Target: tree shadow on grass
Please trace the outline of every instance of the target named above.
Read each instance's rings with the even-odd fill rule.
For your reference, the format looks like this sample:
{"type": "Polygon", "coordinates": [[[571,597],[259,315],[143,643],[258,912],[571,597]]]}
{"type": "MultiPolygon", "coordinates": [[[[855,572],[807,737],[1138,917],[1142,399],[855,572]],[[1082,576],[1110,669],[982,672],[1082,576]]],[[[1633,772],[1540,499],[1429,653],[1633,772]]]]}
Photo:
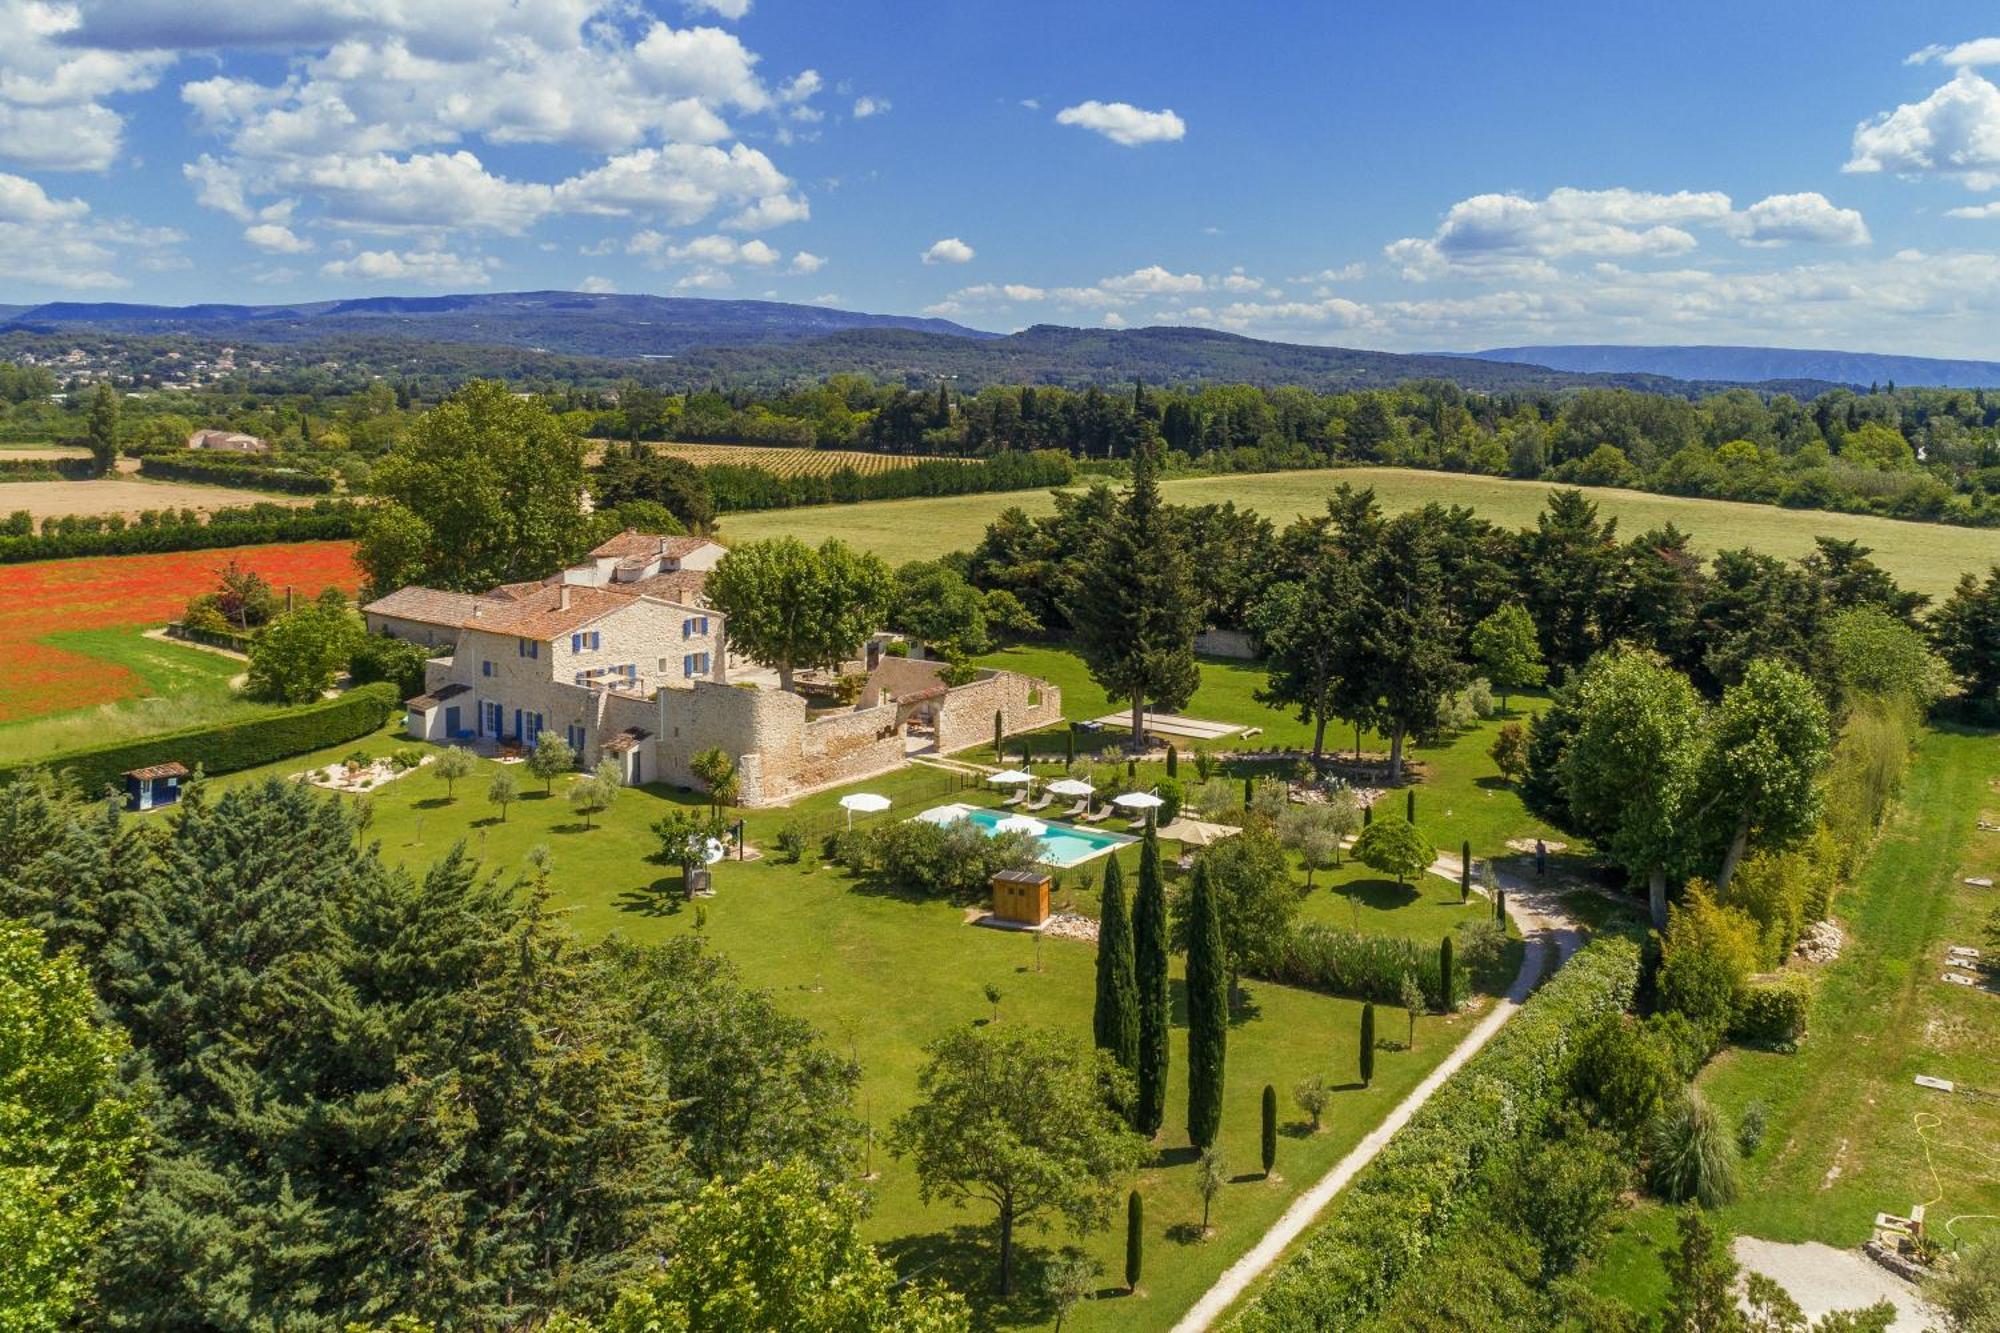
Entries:
{"type": "Polygon", "coordinates": [[[1204,1230],[1198,1222],[1177,1222],[1166,1229],[1165,1234],[1168,1240],[1178,1245],[1188,1246],[1201,1243],[1205,1236],[1204,1230]]]}
{"type": "Polygon", "coordinates": [[[444,808],[455,803],[455,798],[451,796],[435,796],[417,800],[412,803],[412,808],[418,810],[432,810],[444,808]]]}
{"type": "Polygon", "coordinates": [[[626,890],[617,897],[616,905],[620,911],[655,918],[676,916],[683,910],[684,902],[677,879],[662,877],[646,887],[626,890]]]}
{"type": "Polygon", "coordinates": [[[994,1226],[967,1223],[931,1232],[895,1238],[877,1247],[904,1281],[941,1282],[965,1297],[973,1312],[974,1328],[1037,1326],[1052,1321],[1054,1312],[1041,1292],[1041,1274],[1052,1253],[1016,1241],[1014,1257],[1014,1293],[1004,1298],[996,1291],[999,1259],[994,1226]]]}
{"type": "Polygon", "coordinates": [[[1154,1169],[1165,1169],[1193,1163],[1200,1157],[1200,1151],[1191,1145],[1181,1145],[1172,1147],[1163,1147],[1156,1154],[1151,1165],[1154,1169]]]}
{"type": "Polygon", "coordinates": [[[1299,1119],[1286,1122],[1279,1127],[1279,1133],[1284,1137],[1297,1140],[1304,1140],[1312,1137],[1314,1132],[1310,1120],[1299,1119]]]}
{"type": "Polygon", "coordinates": [[[1342,889],[1343,893],[1371,910],[1391,911],[1419,902],[1422,896],[1415,886],[1382,879],[1366,879],[1351,882],[1342,889]]]}
{"type": "Polygon", "coordinates": [[[1483,790],[1501,792],[1514,790],[1514,784],[1504,778],[1497,775],[1484,775],[1475,779],[1475,786],[1483,790]]]}

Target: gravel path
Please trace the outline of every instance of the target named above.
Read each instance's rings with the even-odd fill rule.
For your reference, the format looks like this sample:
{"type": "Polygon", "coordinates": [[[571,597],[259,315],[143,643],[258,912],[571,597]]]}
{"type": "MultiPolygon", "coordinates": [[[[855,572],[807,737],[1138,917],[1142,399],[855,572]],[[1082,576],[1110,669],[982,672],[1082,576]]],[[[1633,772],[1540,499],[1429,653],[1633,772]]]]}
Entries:
{"type": "MultiPolygon", "coordinates": [[[[1230,1267],[1174,1327],[1173,1333],[1198,1333],[1211,1327],[1237,1299],[1283,1255],[1348,1183],[1380,1153],[1394,1135],[1457,1069],[1481,1049],[1519,1009],[1545,974],[1568,959],[1581,942],[1581,931],[1563,911],[1558,895],[1503,873],[1499,878],[1510,917],[1519,925],[1527,942],[1522,964],[1506,996],[1464,1037],[1456,1048],[1348,1154],[1292,1203],[1260,1240],[1230,1267]]],[[[1440,856],[1430,872],[1457,884],[1459,877],[1458,858],[1440,856]]]]}
{"type": "Polygon", "coordinates": [[[1755,1271],[1779,1283],[1798,1304],[1808,1319],[1814,1320],[1831,1311],[1860,1309],[1886,1299],[1897,1307],[1897,1318],[1890,1326],[1891,1333],[1921,1333],[1927,1326],[1926,1307],[1919,1299],[1915,1289],[1857,1251],[1838,1249],[1819,1242],[1785,1244],[1744,1236],[1734,1240],[1733,1255],[1745,1269],[1755,1271]]]}

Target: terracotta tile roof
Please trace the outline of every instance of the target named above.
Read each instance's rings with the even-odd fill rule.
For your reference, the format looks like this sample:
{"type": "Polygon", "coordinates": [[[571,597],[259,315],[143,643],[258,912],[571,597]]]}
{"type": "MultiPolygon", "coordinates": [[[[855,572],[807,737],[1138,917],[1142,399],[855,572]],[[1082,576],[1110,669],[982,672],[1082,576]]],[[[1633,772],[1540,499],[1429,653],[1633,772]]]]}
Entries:
{"type": "Polygon", "coordinates": [[[168,762],[140,768],[126,772],[123,776],[142,780],[189,776],[191,771],[179,762],[168,762]]]}
{"type": "Polygon", "coordinates": [[[499,585],[487,591],[483,596],[486,600],[499,601],[516,601],[549,585],[547,580],[529,580],[499,585]]]}
{"type": "Polygon", "coordinates": [[[453,681],[432,692],[418,695],[406,701],[405,708],[414,711],[426,711],[444,701],[468,692],[469,686],[453,681]]]}
{"type": "Polygon", "coordinates": [[[634,599],[631,593],[578,585],[550,585],[525,594],[510,602],[488,601],[481,604],[476,615],[469,615],[461,624],[466,628],[548,642],[574,631],[612,611],[629,606],[634,599]],[[563,605],[566,592],[568,606],[563,605]]]}
{"type": "Polygon", "coordinates": [[[589,554],[595,558],[615,557],[621,560],[648,560],[658,555],[677,560],[713,542],[711,538],[684,535],[662,536],[627,530],[595,547],[589,554]]]}
{"type": "Polygon", "coordinates": [[[365,612],[448,627],[458,627],[472,617],[475,609],[484,599],[479,596],[409,585],[368,604],[363,608],[365,612]]]}
{"type": "Polygon", "coordinates": [[[631,750],[653,734],[644,728],[632,727],[624,730],[603,744],[601,748],[608,753],[624,753],[631,750]]]}
{"type": "Polygon", "coordinates": [[[706,571],[669,571],[642,580],[610,585],[606,590],[632,595],[660,598],[686,606],[699,607],[707,576],[706,571]]]}

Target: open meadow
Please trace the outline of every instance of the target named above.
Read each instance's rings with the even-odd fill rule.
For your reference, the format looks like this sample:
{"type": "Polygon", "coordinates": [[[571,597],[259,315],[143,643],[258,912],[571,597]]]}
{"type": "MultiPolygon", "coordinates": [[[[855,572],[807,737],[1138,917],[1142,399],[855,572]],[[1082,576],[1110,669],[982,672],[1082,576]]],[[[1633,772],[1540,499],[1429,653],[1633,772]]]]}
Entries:
{"type": "MultiPolygon", "coordinates": [[[[661,454],[679,458],[700,467],[726,465],[758,467],[784,478],[803,476],[828,476],[848,468],[864,477],[929,462],[970,460],[918,454],[891,454],[867,451],[739,444],[648,441],[648,447],[661,454]]],[[[604,441],[593,441],[590,446],[593,459],[602,455],[604,441]]]]}
{"type": "MultiPolygon", "coordinates": [[[[675,805],[701,799],[657,785],[627,791],[587,830],[562,795],[571,778],[558,779],[552,797],[517,767],[523,796],[504,816],[484,796],[498,765],[485,760],[449,794],[428,768],[376,789],[368,835],[391,861],[419,870],[461,839],[497,873],[525,875],[532,847],[549,848],[553,898],[582,936],[658,941],[698,931],[786,1008],[810,1020],[864,1071],[858,1107],[878,1139],[913,1099],[925,1043],[958,1025],[1029,1023],[1088,1035],[1095,955],[1090,943],[974,928],[965,906],[853,877],[833,863],[789,862],[774,850],[779,831],[794,822],[818,832],[839,826],[838,796],[863,789],[891,797],[890,821],[954,800],[992,805],[997,794],[923,765],[745,817],[747,841],[761,856],[715,866],[716,896],[690,907],[677,896],[678,872],[656,863],[651,823],[675,805]],[[1001,991],[997,1017],[982,992],[989,983],[1001,991]]],[[[1186,1037],[1176,958],[1173,1076],[1161,1146],[1136,1183],[1146,1197],[1147,1273],[1138,1299],[1116,1289],[1123,1256],[1122,1222],[1083,1245],[1105,1267],[1097,1300],[1086,1302],[1065,1328],[1163,1330],[1312,1183],[1440,1060],[1519,965],[1518,942],[1479,979],[1483,993],[1473,1010],[1417,1021],[1415,1050],[1403,1049],[1403,1011],[1385,1012],[1374,1087],[1357,1086],[1359,1002],[1246,978],[1246,1004],[1230,1028],[1221,1154],[1230,1172],[1206,1240],[1197,1235],[1201,1206],[1184,1129],[1186,1037]],[[1277,1177],[1258,1174],[1258,1100],[1265,1083],[1277,1087],[1281,1108],[1277,1177]],[[1313,1135],[1290,1099],[1294,1084],[1317,1073],[1337,1090],[1321,1131],[1313,1135]]],[[[1030,1293],[993,1305],[991,1215],[920,1202],[911,1169],[876,1144],[862,1164],[875,1205],[866,1230],[903,1273],[945,1279],[974,1298],[989,1326],[1046,1327],[1049,1313],[1030,1293]]],[[[1401,887],[1354,866],[1319,877],[1300,917],[1433,942],[1487,905],[1440,878],[1401,887]]],[[[1420,799],[1419,821],[1441,844],[1460,835],[1458,805],[1492,790],[1476,825],[1492,838],[1534,828],[1485,755],[1496,720],[1419,753],[1432,776],[1420,799]]],[[[1249,699],[1246,667],[1209,661],[1190,714],[1257,723],[1284,742],[1297,724],[1249,699]]],[[[330,762],[354,751],[382,755],[405,744],[393,728],[363,742],[222,780],[232,784],[330,762]]],[[[993,659],[1071,681],[1082,672],[1062,650],[1024,648],[993,659]]],[[[1096,913],[1102,860],[1065,874],[1056,896],[1086,914],[1096,913]]],[[[1079,687],[1064,700],[1071,719],[1101,713],[1101,696],[1079,687]]],[[[1031,1233],[1028,1274],[1063,1238],[1031,1233]]],[[[1136,875],[1137,845],[1120,850],[1129,886],[1136,875]]],[[[1142,765],[1134,782],[1142,787],[1162,776],[1158,762],[1142,765]]]]}
{"type": "Polygon", "coordinates": [[[310,596],[331,585],[353,593],[358,583],[350,542],[311,542],[160,554],[80,558],[0,566],[0,761],[16,761],[61,749],[212,721],[263,706],[236,700],[228,681],[243,670],[241,661],[202,649],[146,638],[143,632],[176,617],[191,596],[213,588],[217,572],[232,559],[264,576],[275,588],[310,596]]]}
{"type": "MultiPolygon", "coordinates": [[[[1792,559],[1811,551],[1816,535],[1856,540],[1876,551],[1875,559],[1905,587],[1942,599],[1962,573],[1982,574],[2000,561],[2000,529],[1980,529],[1605,488],[1584,488],[1606,517],[1618,519],[1620,536],[1630,536],[1672,522],[1690,534],[1696,547],[1706,553],[1740,545],[1792,559]]],[[[1165,480],[1160,489],[1170,503],[1194,505],[1232,501],[1283,525],[1299,515],[1322,513],[1326,497],[1341,483],[1373,488],[1385,511],[1393,515],[1434,501],[1469,506],[1489,521],[1510,529],[1531,526],[1555,485],[1453,473],[1436,473],[1393,468],[1349,468],[1165,480]]],[[[1045,491],[888,501],[728,515],[722,525],[726,538],[738,541],[788,534],[815,541],[831,536],[876,552],[893,563],[935,556],[945,550],[972,546],[987,523],[1008,507],[1019,506],[1031,514],[1051,513],[1054,503],[1045,491]]]]}

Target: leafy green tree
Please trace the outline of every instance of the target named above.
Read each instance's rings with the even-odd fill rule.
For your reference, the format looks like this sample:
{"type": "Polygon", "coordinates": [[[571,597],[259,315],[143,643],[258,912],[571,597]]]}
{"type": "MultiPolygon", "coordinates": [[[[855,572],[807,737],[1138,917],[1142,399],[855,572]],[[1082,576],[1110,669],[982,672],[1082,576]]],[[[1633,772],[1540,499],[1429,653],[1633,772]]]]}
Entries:
{"type": "Polygon", "coordinates": [[[584,816],[584,829],[590,829],[592,817],[612,807],[623,786],[622,773],[616,759],[608,758],[601,760],[595,771],[575,781],[569,789],[568,799],[571,806],[584,816]]]}
{"type": "Polygon", "coordinates": [[[1701,1209],[1692,1206],[1681,1209],[1676,1216],[1677,1244],[1661,1250],[1669,1285],[1667,1307],[1662,1322],[1663,1333],[1742,1333],[1745,1323],[1734,1292],[1737,1266],[1729,1253],[1727,1238],[1716,1233],[1701,1209]]]}
{"type": "Polygon", "coordinates": [[[1942,659],[1932,652],[1920,633],[1890,613],[1875,606],[1857,606],[1836,615],[1828,622],[1826,639],[1831,661],[1831,679],[1849,705],[1866,698],[1890,700],[1920,712],[1926,711],[1950,690],[1950,671],[1942,659]]]}
{"type": "Polygon", "coordinates": [[[1950,1264],[1923,1285],[1923,1297],[1941,1319],[1943,1333],[1987,1333],[2000,1325],[2000,1241],[1988,1239],[1957,1253],[1950,1264]]]}
{"type": "Polygon", "coordinates": [[[1219,904],[1208,865],[1199,858],[1190,877],[1186,967],[1189,1079],[1187,1126],[1190,1143],[1204,1150],[1216,1142],[1222,1111],[1228,1016],[1227,966],[1219,904]]]}
{"type": "Polygon", "coordinates": [[[1315,1075],[1295,1084],[1293,1090],[1294,1103],[1309,1117],[1311,1133],[1320,1132],[1324,1112],[1332,1097],[1323,1076],[1315,1075]]]}
{"type": "Polygon", "coordinates": [[[564,736],[544,730],[535,737],[533,747],[524,760],[528,773],[545,782],[545,794],[552,794],[553,780],[575,768],[577,755],[564,736]]]}
{"type": "MultiPolygon", "coordinates": [[[[1300,899],[1290,876],[1283,848],[1269,827],[1255,820],[1239,834],[1208,847],[1198,854],[1217,913],[1232,1006],[1240,1002],[1240,979],[1243,971],[1275,960],[1290,941],[1300,899]]],[[[1173,904],[1173,944],[1192,956],[1198,917],[1193,893],[1182,893],[1173,904]]]]}
{"type": "Polygon", "coordinates": [[[447,800],[455,799],[455,781],[471,776],[476,767],[475,757],[470,751],[458,746],[450,746],[437,756],[433,769],[433,776],[447,785],[447,800]]]}
{"type": "Polygon", "coordinates": [[[414,421],[403,438],[373,467],[371,485],[383,502],[363,534],[357,558],[378,591],[389,587],[384,576],[453,590],[478,591],[500,583],[545,576],[581,554],[589,535],[580,508],[584,490],[583,449],[577,435],[538,398],[517,398],[504,382],[475,380],[414,421]]]}
{"type": "Polygon", "coordinates": [[[1534,1241],[1544,1282],[1552,1282],[1574,1272],[1600,1248],[1608,1234],[1608,1223],[1632,1177],[1623,1142],[1613,1135],[1587,1125],[1572,1113],[1557,1114],[1548,1135],[1528,1136],[1491,1176],[1493,1211],[1498,1218],[1534,1241]]]}
{"type": "Polygon", "coordinates": [[[692,1201],[671,1208],[665,1220],[671,1240],[660,1263],[643,1281],[625,1290],[599,1326],[601,1333],[785,1333],[807,1329],[828,1333],[967,1333],[972,1321],[962,1298],[941,1288],[905,1283],[860,1236],[861,1200],[850,1190],[829,1184],[807,1164],[794,1162],[763,1167],[734,1182],[711,1180],[692,1201]]]}
{"type": "Polygon", "coordinates": [[[93,390],[89,403],[86,436],[94,467],[99,474],[107,474],[113,470],[119,453],[120,401],[118,394],[108,381],[100,381],[93,390]]]}
{"type": "Polygon", "coordinates": [[[1748,977],[1755,971],[1758,959],[1758,933],[1755,921],[1739,909],[1718,905],[1706,884],[1692,880],[1683,901],[1669,909],[1667,926],[1661,937],[1661,961],[1657,983],[1661,1008],[1687,1016],[1714,1046],[1736,1011],[1748,977]]]}
{"type": "Polygon", "coordinates": [[[1274,583],[1252,610],[1252,623],[1263,645],[1266,682],[1257,697],[1262,703],[1296,708],[1299,719],[1313,726],[1313,760],[1323,758],[1326,731],[1343,690],[1361,670],[1357,618],[1363,605],[1359,575],[1344,551],[1330,539],[1323,520],[1302,521],[1287,531],[1285,541],[1302,551],[1296,580],[1274,583]]]}
{"type": "Polygon", "coordinates": [[[1572,701],[1580,723],[1561,754],[1559,775],[1571,820],[1635,878],[1647,879],[1652,917],[1657,926],[1666,921],[1668,875],[1687,860],[1701,754],[1703,717],[1700,701],[1688,679],[1639,650],[1619,649],[1594,659],[1577,680],[1572,701]]]}
{"type": "Polygon", "coordinates": [[[1488,752],[1502,778],[1517,786],[1523,782],[1530,770],[1528,732],[1520,723],[1508,722],[1500,727],[1488,752]]]}
{"type": "Polygon", "coordinates": [[[319,699],[333,684],[363,635],[361,623],[351,612],[312,602],[277,617],[259,631],[249,647],[246,690],[254,698],[295,705],[319,699]]]}
{"type": "Polygon", "coordinates": [[[1936,648],[1954,673],[1969,699],[1988,706],[2000,699],[2000,565],[1995,565],[1982,582],[1970,574],[1962,575],[1951,596],[1939,607],[1932,620],[1931,631],[1936,648]]]}
{"type": "Polygon", "coordinates": [[[118,1066],[130,1048],[121,1032],[100,1022],[87,975],[73,953],[47,956],[40,932],[0,917],[0,1128],[0,1248],[8,1257],[0,1267],[0,1327],[32,1333],[65,1329],[88,1290],[93,1248],[112,1225],[146,1138],[139,1108],[118,1083],[118,1066]]]}
{"type": "Polygon", "coordinates": [[[731,645],[778,671],[782,688],[792,690],[795,671],[801,668],[834,667],[857,653],[888,607],[891,577],[879,558],[830,539],[814,550],[791,536],[748,543],[732,549],[709,575],[704,594],[727,618],[731,645]]]}
{"type": "Polygon", "coordinates": [[[1409,739],[1426,737],[1435,727],[1441,703],[1464,683],[1465,670],[1457,655],[1458,625],[1447,589],[1439,550],[1445,538],[1443,512],[1433,508],[1400,515],[1384,526],[1381,545],[1365,579],[1367,602],[1363,626],[1368,686],[1376,701],[1371,720],[1390,740],[1389,784],[1402,783],[1405,746],[1409,739]]]}
{"type": "Polygon", "coordinates": [[[1169,1070],[1172,1011],[1169,969],[1169,918],[1156,831],[1149,825],[1142,840],[1133,925],[1138,1004],[1138,1042],[1137,1091],[1133,1122],[1135,1129],[1149,1137],[1158,1133],[1164,1119],[1166,1091],[1169,1070]]]}
{"type": "Polygon", "coordinates": [[[1213,1204],[1228,1182],[1228,1170],[1219,1153],[1212,1145],[1202,1147],[1196,1163],[1196,1185],[1204,1206],[1200,1231],[1205,1236],[1209,1231],[1213,1204]]]}
{"type": "Polygon", "coordinates": [[[1112,1112],[1106,1099],[1127,1077],[1106,1053],[1091,1051],[1058,1034],[1012,1025],[952,1031],[932,1044],[918,1079],[918,1103],[893,1123],[890,1140],[894,1152],[913,1160],[923,1201],[984,1202],[996,1211],[999,1252],[998,1290],[1004,1295],[1012,1291],[1016,1229],[1059,1221],[1078,1238],[1109,1227],[1118,1184],[1143,1161],[1147,1145],[1112,1112]]]}
{"type": "Polygon", "coordinates": [[[719,815],[677,806],[650,826],[661,845],[659,859],[682,870],[684,892],[691,893],[687,888],[689,872],[705,865],[709,840],[720,841],[726,834],[726,827],[719,815]]]}
{"type": "Polygon", "coordinates": [[[1724,893],[1754,834],[1760,849],[1778,851],[1790,847],[1813,828],[1821,810],[1823,794],[1819,779],[1830,753],[1830,724],[1824,700],[1811,681],[1797,670],[1772,660],[1753,661],[1740,682],[1725,691],[1716,714],[1701,771],[1702,800],[1714,841],[1723,847],[1716,891],[1724,893]]]}
{"type": "Polygon", "coordinates": [[[1398,815],[1388,814],[1364,827],[1351,849],[1354,858],[1378,872],[1393,875],[1398,885],[1421,876],[1437,858],[1436,847],[1412,824],[1398,815]]]}
{"type": "Polygon", "coordinates": [[[1552,491],[1534,530],[1524,536],[1518,564],[1526,607],[1542,638],[1541,658],[1560,675],[1586,662],[1607,641],[1605,619],[1617,606],[1612,596],[1620,565],[1615,520],[1600,520],[1598,506],[1576,490],[1552,491]]]}
{"type": "Polygon", "coordinates": [[[1076,1247],[1065,1247],[1063,1252],[1045,1265],[1041,1278],[1043,1296],[1054,1317],[1054,1333],[1060,1333],[1068,1318],[1082,1302],[1093,1294],[1103,1266],[1076,1247]]]}
{"type": "Polygon", "coordinates": [[[1528,611],[1518,603],[1510,602],[1474,626],[1469,640],[1473,663],[1499,693],[1501,709],[1505,712],[1510,692],[1540,686],[1547,677],[1547,669],[1542,660],[1539,638],[1534,622],[1528,611]]]}
{"type": "Polygon", "coordinates": [[[496,772],[488,785],[487,794],[488,802],[500,810],[502,823],[506,821],[509,808],[519,795],[514,776],[504,768],[496,772]]]}
{"type": "Polygon", "coordinates": [[[957,570],[937,561],[911,561],[896,569],[887,619],[891,627],[910,635],[925,645],[927,651],[950,662],[959,662],[990,650],[991,643],[986,614],[986,596],[973,588],[957,570]]]}
{"type": "Polygon", "coordinates": [[[739,778],[736,764],[727,753],[718,747],[710,747],[694,754],[689,761],[689,769],[693,776],[702,783],[709,797],[711,815],[719,815],[721,807],[735,804],[739,790],[739,778]]]}
{"type": "Polygon", "coordinates": [[[1114,857],[1107,861],[1102,888],[1096,963],[1096,985],[1093,1019],[1096,1047],[1109,1052],[1121,1068],[1136,1074],[1139,1056],[1139,1002],[1133,934],[1119,861],[1114,857]]]}
{"type": "Polygon", "coordinates": [[[811,1023],[782,1010],[768,992],[746,986],[736,965],[688,935],[657,946],[610,942],[603,950],[634,1030],[646,1050],[660,1092],[674,1099],[672,1122],[689,1167],[698,1177],[736,1180],[770,1162],[805,1161],[830,1180],[852,1171],[864,1131],[853,1110],[861,1069],[856,1062],[831,1050],[811,1023]]]}
{"type": "Polygon", "coordinates": [[[148,1168],[95,1257],[101,1317],[113,1327],[263,1326],[328,1331],[391,1309],[438,1324],[491,1326],[600,1304],[652,1260],[663,1208],[686,1184],[671,1117],[617,989],[540,894],[478,871],[460,848],[417,877],[384,866],[374,849],[356,851],[354,823],[342,804],[296,784],[274,780],[185,796],[173,821],[148,826],[146,873],[125,879],[115,868],[124,832],[93,809],[72,811],[59,845],[112,869],[68,876],[56,913],[73,918],[108,891],[118,899],[118,935],[91,955],[100,995],[130,1037],[153,1143],[148,1168]]]}
{"type": "Polygon", "coordinates": [[[1087,551],[1062,604],[1090,673],[1111,700],[1131,703],[1133,746],[1144,744],[1144,714],[1150,707],[1168,712],[1185,706],[1200,682],[1192,641],[1201,626],[1202,608],[1178,526],[1162,501],[1157,482],[1157,445],[1146,444],[1133,453],[1132,483],[1112,517],[1087,551]]]}
{"type": "Polygon", "coordinates": [[[1342,839],[1359,823],[1358,806],[1350,792],[1343,790],[1325,803],[1288,805],[1279,817],[1276,832],[1280,844],[1296,854],[1307,873],[1306,888],[1310,893],[1316,871],[1339,866],[1342,839]]]}

